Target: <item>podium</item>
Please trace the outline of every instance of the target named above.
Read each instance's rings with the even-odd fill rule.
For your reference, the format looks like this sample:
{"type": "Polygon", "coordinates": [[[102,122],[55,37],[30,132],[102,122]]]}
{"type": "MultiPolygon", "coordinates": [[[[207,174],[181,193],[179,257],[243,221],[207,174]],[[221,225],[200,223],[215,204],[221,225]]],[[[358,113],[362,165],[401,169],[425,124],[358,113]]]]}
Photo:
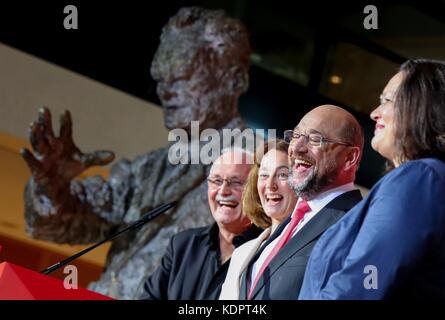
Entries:
{"type": "Polygon", "coordinates": [[[0,263],[0,300],[114,300],[111,298],[83,288],[71,289],[65,289],[63,281],[33,271],[8,262],[0,263]]]}

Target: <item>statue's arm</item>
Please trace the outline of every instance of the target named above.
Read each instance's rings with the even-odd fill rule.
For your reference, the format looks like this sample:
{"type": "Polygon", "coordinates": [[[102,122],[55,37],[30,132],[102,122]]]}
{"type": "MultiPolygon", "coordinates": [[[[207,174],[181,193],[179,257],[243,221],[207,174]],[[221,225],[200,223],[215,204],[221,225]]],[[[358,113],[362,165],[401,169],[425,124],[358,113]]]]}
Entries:
{"type": "Polygon", "coordinates": [[[27,232],[35,238],[54,241],[60,243],[81,244],[95,242],[104,238],[116,229],[121,224],[127,208],[127,202],[132,193],[132,182],[131,161],[121,160],[112,167],[108,182],[99,176],[90,177],[83,180],[73,180],[67,185],[57,187],[57,191],[43,184],[37,182],[33,175],[25,186],[25,212],[27,232]]]}
{"type": "Polygon", "coordinates": [[[32,175],[25,188],[25,214],[28,232],[36,238],[50,240],[61,243],[87,243],[99,240],[111,232],[121,223],[125,210],[126,201],[131,195],[131,163],[125,160],[120,161],[112,168],[108,182],[98,176],[81,180],[76,180],[88,167],[105,165],[114,160],[114,154],[109,151],[97,151],[90,153],[83,153],[75,144],[72,137],[72,124],[70,112],[66,111],[61,117],[60,135],[56,136],[52,128],[51,114],[48,109],[42,108],[39,112],[38,120],[31,123],[29,130],[29,137],[33,150],[23,149],[21,153],[29,168],[32,175]]]}

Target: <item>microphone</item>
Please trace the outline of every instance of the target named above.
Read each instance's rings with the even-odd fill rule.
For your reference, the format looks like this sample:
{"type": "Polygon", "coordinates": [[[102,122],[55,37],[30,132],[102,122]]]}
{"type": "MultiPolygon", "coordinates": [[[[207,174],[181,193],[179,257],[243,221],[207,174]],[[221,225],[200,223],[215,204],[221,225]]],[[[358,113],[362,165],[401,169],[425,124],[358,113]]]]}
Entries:
{"type": "Polygon", "coordinates": [[[147,207],[141,208],[141,214],[145,214],[144,216],[127,227],[120,231],[89,247],[76,254],[53,265],[39,272],[42,274],[47,275],[81,256],[85,254],[106,242],[114,239],[124,233],[128,231],[134,230],[140,227],[158,216],[168,210],[176,206],[177,202],[175,201],[160,206],[150,211],[147,207]]]}

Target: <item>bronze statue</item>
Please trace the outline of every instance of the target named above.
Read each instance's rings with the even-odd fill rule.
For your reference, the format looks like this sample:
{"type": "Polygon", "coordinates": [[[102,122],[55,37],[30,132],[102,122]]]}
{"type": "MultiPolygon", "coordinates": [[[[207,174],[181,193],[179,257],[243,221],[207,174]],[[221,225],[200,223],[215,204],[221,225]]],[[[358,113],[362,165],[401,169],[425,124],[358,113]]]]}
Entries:
{"type": "MultiPolygon", "coordinates": [[[[40,110],[38,120],[30,125],[29,135],[34,153],[26,149],[22,150],[22,155],[33,173],[25,188],[25,215],[29,234],[36,238],[70,244],[84,244],[98,241],[140,217],[140,209],[145,207],[152,208],[177,199],[180,203],[166,215],[161,216],[138,231],[114,240],[107,258],[106,268],[100,280],[90,285],[90,289],[120,299],[138,299],[144,281],[156,268],[172,235],[187,228],[206,225],[212,221],[206,194],[206,179],[209,169],[208,165],[171,164],[168,160],[169,146],[139,156],[133,161],[122,159],[112,166],[108,182],[98,175],[83,180],[73,179],[90,166],[108,164],[115,158],[111,151],[98,151],[88,154],[82,153],[73,141],[71,117],[67,110],[62,116],[60,135],[55,137],[52,128],[50,111],[45,108],[40,110]]],[[[237,98],[247,90],[250,50],[247,31],[239,21],[226,16],[224,12],[191,7],[181,9],[163,28],[160,43],[151,66],[151,74],[157,82],[157,90],[164,112],[165,125],[168,129],[181,128],[189,131],[191,121],[198,120],[200,129],[213,128],[219,130],[245,127],[237,109],[237,98]]]]}

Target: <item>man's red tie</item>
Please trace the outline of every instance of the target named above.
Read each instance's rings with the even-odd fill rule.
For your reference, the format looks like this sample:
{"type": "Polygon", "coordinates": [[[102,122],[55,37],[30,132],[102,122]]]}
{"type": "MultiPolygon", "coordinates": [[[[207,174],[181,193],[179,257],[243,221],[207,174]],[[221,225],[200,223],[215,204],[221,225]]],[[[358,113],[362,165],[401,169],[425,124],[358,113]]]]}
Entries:
{"type": "Polygon", "coordinates": [[[305,214],[307,212],[311,210],[309,206],[305,200],[299,201],[299,203],[285,231],[276,245],[267,257],[257,274],[252,286],[250,288],[248,295],[248,299],[250,299],[252,293],[259,280],[263,273],[265,269],[269,264],[270,262],[279,251],[290,239],[294,230],[305,214]]]}

